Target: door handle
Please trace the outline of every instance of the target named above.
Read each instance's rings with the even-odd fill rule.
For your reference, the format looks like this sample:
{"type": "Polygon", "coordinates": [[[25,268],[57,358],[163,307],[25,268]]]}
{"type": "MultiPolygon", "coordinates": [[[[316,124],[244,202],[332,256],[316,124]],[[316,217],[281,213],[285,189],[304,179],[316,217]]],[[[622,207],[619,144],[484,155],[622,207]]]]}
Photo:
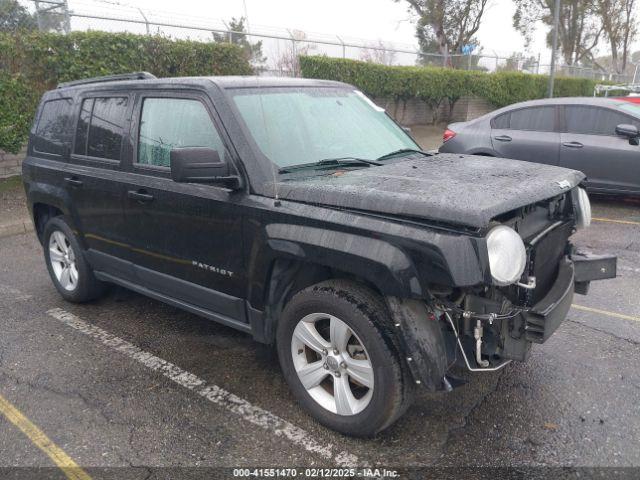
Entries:
{"type": "Polygon", "coordinates": [[[503,142],[509,142],[513,139],[510,136],[506,135],[498,135],[500,136],[495,136],[494,139],[503,142]]]}
{"type": "Polygon", "coordinates": [[[151,202],[154,198],[154,196],[148,193],[144,190],[140,190],[136,191],[131,190],[127,192],[127,194],[129,198],[137,201],[142,203],[151,202]]]}
{"type": "Polygon", "coordinates": [[[573,148],[582,148],[583,146],[583,144],[579,142],[573,141],[569,142],[563,142],[562,145],[566,147],[573,148]]]}
{"type": "Polygon", "coordinates": [[[74,176],[70,177],[65,177],[64,180],[66,183],[70,185],[75,187],[79,187],[83,185],[83,182],[76,177],[74,176]]]}

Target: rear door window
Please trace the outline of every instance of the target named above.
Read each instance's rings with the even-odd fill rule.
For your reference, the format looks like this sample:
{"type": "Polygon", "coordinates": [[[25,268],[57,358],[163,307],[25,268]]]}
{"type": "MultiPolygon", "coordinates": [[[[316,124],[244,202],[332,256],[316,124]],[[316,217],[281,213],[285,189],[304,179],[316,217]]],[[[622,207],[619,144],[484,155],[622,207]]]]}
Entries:
{"type": "Polygon", "coordinates": [[[521,130],[545,132],[553,132],[555,125],[555,106],[546,106],[544,107],[534,107],[521,109],[510,112],[509,129],[516,130],[521,130]]]}
{"type": "Polygon", "coordinates": [[[607,135],[614,136],[616,126],[620,124],[632,124],[640,129],[640,121],[611,109],[598,107],[566,105],[564,108],[565,112],[565,129],[567,133],[597,135],[607,135]]]}
{"type": "Polygon", "coordinates": [[[49,100],[43,104],[33,140],[33,145],[34,151],[58,156],[62,156],[66,146],[70,144],[71,138],[73,108],[73,101],[69,98],[49,100]]]}
{"type": "Polygon", "coordinates": [[[119,161],[122,148],[124,125],[126,118],[128,97],[99,97],[97,98],[87,98],[83,100],[77,126],[74,154],[103,159],[119,161]]]}
{"type": "Polygon", "coordinates": [[[547,132],[551,132],[555,131],[555,106],[545,106],[543,107],[534,107],[518,109],[504,113],[492,119],[491,124],[492,128],[497,129],[504,129],[547,132]]]}

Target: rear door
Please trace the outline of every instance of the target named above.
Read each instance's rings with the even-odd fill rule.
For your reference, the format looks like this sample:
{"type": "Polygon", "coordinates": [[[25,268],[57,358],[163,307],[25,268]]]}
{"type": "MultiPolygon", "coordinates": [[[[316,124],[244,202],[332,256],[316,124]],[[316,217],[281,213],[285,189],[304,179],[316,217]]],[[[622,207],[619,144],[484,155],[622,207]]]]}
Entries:
{"type": "Polygon", "coordinates": [[[587,185],[591,190],[640,192],[640,147],[631,144],[627,138],[615,134],[615,127],[620,124],[634,124],[640,129],[640,123],[638,119],[609,108],[581,105],[564,105],[564,127],[561,136],[560,165],[569,168],[582,171],[587,177],[587,185]]]}
{"type": "Polygon", "coordinates": [[[124,175],[121,166],[122,158],[130,153],[127,138],[132,107],[129,95],[116,92],[101,92],[96,94],[89,93],[78,98],[78,113],[74,140],[65,180],[77,217],[75,221],[84,237],[88,259],[94,269],[126,279],[131,279],[133,270],[126,260],[129,256],[123,210],[124,175]]]}
{"type": "MultiPolygon", "coordinates": [[[[23,177],[29,190],[32,186],[29,197],[34,203],[41,202],[50,202],[50,199],[38,198],[38,193],[34,196],[33,192],[46,189],[52,191],[52,196],[61,201],[68,187],[65,181],[69,152],[72,141],[74,125],[74,98],[61,95],[54,95],[58,98],[46,98],[38,109],[37,119],[31,132],[27,155],[23,165],[23,177]]],[[[71,216],[75,213],[71,207],[71,216]]],[[[39,229],[45,225],[38,225],[39,229]]]]}
{"type": "Polygon", "coordinates": [[[493,148],[501,157],[553,165],[557,165],[559,160],[559,149],[560,137],[557,126],[557,111],[554,105],[545,106],[527,107],[508,111],[492,119],[491,124],[491,139],[493,148]]]}
{"type": "Polygon", "coordinates": [[[137,98],[133,130],[134,142],[134,154],[128,183],[125,190],[125,214],[132,250],[132,258],[140,284],[153,291],[217,314],[217,320],[242,327],[246,322],[245,308],[243,299],[246,295],[242,247],[242,210],[238,203],[245,194],[214,185],[176,183],[170,178],[169,155],[172,148],[195,146],[214,148],[222,158],[229,159],[229,151],[209,100],[205,95],[194,92],[154,91],[140,94],[137,98]]]}

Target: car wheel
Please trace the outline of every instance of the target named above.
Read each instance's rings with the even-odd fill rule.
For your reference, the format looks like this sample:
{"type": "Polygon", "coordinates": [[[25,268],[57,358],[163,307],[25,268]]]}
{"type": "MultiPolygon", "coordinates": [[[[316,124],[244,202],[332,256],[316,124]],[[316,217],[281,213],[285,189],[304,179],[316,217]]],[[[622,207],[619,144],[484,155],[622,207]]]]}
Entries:
{"type": "Polygon", "coordinates": [[[48,271],[56,288],[63,298],[72,302],[85,302],[99,297],[104,291],[105,285],[96,279],[84,256],[77,238],[65,217],[59,216],[50,219],[45,226],[43,248],[48,271]]]}
{"type": "Polygon", "coordinates": [[[285,307],[277,330],[277,346],[280,363],[286,379],[294,395],[303,407],[323,425],[343,433],[356,436],[372,436],[391,425],[408,407],[412,395],[412,384],[407,371],[400,359],[396,342],[392,338],[390,317],[382,299],[371,290],[355,283],[339,280],[332,280],[317,284],[296,294],[285,307]]]}

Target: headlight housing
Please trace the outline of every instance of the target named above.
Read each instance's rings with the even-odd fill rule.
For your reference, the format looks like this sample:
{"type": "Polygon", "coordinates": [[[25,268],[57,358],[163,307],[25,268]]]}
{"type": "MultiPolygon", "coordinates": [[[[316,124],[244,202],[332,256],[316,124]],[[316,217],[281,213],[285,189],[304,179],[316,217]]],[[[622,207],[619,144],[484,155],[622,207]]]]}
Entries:
{"type": "Polygon", "coordinates": [[[582,188],[577,188],[577,199],[575,207],[576,211],[576,228],[581,229],[590,226],[591,220],[591,207],[589,198],[586,190],[582,188]]]}
{"type": "Polygon", "coordinates": [[[512,284],[518,281],[524,272],[526,264],[526,252],[524,244],[521,238],[516,231],[509,227],[504,225],[500,225],[491,229],[486,238],[490,268],[494,283],[500,286],[504,286],[512,284]]]}

